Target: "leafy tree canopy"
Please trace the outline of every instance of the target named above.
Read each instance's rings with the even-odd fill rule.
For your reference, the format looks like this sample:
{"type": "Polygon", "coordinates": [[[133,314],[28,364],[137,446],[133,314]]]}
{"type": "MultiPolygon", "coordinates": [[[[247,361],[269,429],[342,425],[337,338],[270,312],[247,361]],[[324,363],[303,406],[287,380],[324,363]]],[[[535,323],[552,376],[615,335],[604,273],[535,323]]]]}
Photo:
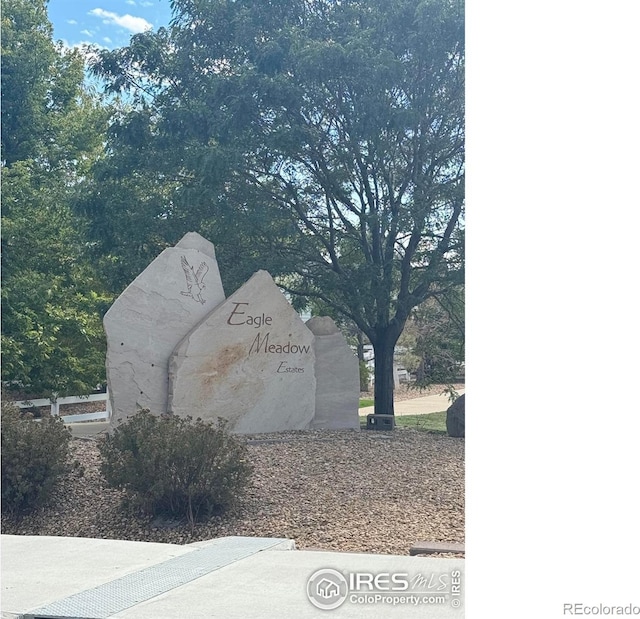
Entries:
{"type": "Polygon", "coordinates": [[[374,345],[376,359],[376,412],[393,412],[392,350],[414,306],[462,282],[464,181],[464,20],[462,3],[457,0],[288,0],[271,4],[256,0],[173,0],[174,19],[170,28],[133,36],[130,47],[103,53],[93,69],[109,82],[112,92],[128,91],[131,104],[114,125],[109,143],[118,172],[112,166],[85,205],[101,234],[113,244],[130,233],[132,217],[146,242],[156,243],[171,230],[199,229],[215,241],[222,264],[240,265],[250,273],[257,265],[268,268],[288,291],[303,298],[321,300],[355,323],[374,345]],[[154,189],[139,210],[109,201],[113,187],[125,191],[136,184],[154,189]],[[125,225],[119,228],[117,213],[121,214],[125,225]]]}
{"type": "Polygon", "coordinates": [[[100,317],[110,302],[86,257],[82,223],[70,208],[74,199],[83,190],[90,167],[102,151],[108,113],[96,100],[81,88],[84,72],[84,63],[77,53],[63,50],[50,39],[52,34],[44,0],[2,0],[2,271],[3,275],[2,298],[2,379],[8,386],[29,391],[37,395],[87,393],[104,379],[104,339],[100,317]]]}

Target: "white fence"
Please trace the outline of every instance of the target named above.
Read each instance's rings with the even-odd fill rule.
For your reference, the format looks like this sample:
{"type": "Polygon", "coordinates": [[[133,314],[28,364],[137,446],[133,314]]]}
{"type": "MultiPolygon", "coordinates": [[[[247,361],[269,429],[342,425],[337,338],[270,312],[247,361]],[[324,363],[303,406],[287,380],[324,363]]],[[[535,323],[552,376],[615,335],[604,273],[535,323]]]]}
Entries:
{"type": "Polygon", "coordinates": [[[108,420],[111,415],[108,392],[107,393],[84,396],[71,396],[58,398],[54,400],[46,399],[39,399],[19,401],[14,403],[20,408],[26,408],[50,406],[50,411],[52,416],[60,416],[60,405],[76,404],[99,401],[105,401],[105,411],[90,413],[84,413],[73,415],[63,415],[62,418],[65,424],[76,423],[87,421],[91,421],[108,420]]]}

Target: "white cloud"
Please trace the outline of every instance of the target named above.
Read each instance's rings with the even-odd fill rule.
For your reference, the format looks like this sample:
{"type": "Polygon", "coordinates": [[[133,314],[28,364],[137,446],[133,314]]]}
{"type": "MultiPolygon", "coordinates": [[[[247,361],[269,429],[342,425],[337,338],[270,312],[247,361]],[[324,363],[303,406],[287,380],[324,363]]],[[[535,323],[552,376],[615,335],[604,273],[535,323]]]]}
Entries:
{"type": "Polygon", "coordinates": [[[71,25],[77,25],[78,22],[74,19],[70,19],[65,22],[71,25]]]}
{"type": "Polygon", "coordinates": [[[94,35],[94,32],[86,29],[84,31],[83,29],[80,33],[86,36],[91,37],[94,35]]]}
{"type": "Polygon", "coordinates": [[[89,14],[102,18],[103,23],[111,25],[118,25],[128,30],[133,33],[140,33],[152,28],[152,24],[147,21],[143,18],[134,16],[127,14],[121,15],[99,8],[89,10],[89,14]]]}
{"type": "Polygon", "coordinates": [[[112,43],[112,39],[111,39],[108,37],[103,37],[103,41],[108,44],[112,43]]]}
{"type": "Polygon", "coordinates": [[[153,6],[153,2],[147,1],[140,2],[140,4],[143,7],[149,7],[153,6]]]}
{"type": "Polygon", "coordinates": [[[135,6],[136,4],[135,0],[126,0],[126,4],[130,5],[135,6]]]}
{"type": "Polygon", "coordinates": [[[109,49],[102,45],[93,42],[87,41],[81,41],[73,44],[69,44],[67,40],[62,39],[61,41],[63,50],[66,51],[77,50],[81,52],[81,54],[87,58],[95,57],[95,49],[109,49]]]}

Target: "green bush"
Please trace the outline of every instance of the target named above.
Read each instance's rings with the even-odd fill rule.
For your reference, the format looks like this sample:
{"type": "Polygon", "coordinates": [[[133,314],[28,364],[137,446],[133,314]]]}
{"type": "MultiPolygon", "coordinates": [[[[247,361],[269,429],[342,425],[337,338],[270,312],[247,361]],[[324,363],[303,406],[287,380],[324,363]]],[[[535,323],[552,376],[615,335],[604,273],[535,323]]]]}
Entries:
{"type": "Polygon", "coordinates": [[[69,454],[70,432],[64,425],[61,419],[52,417],[48,414],[36,421],[29,415],[23,415],[18,407],[3,398],[1,413],[1,484],[2,512],[16,515],[26,513],[43,505],[50,499],[53,489],[62,476],[71,470],[69,454]]]}
{"type": "Polygon", "coordinates": [[[227,432],[223,420],[216,425],[173,415],[156,416],[144,409],[116,428],[99,443],[102,460],[101,470],[108,484],[125,490],[134,504],[155,516],[186,517],[192,525],[196,519],[221,512],[230,507],[245,489],[252,470],[247,460],[247,446],[227,432]]]}

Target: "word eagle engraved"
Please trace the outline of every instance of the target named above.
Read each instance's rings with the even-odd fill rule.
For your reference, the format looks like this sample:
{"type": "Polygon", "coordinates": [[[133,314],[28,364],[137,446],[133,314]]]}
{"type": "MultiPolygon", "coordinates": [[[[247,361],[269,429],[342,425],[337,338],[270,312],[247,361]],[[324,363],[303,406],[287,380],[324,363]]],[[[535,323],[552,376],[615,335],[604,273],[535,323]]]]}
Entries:
{"type": "Polygon", "coordinates": [[[185,256],[181,256],[181,265],[185,275],[187,290],[180,293],[182,295],[190,297],[196,301],[204,305],[205,301],[201,295],[206,288],[203,282],[203,280],[209,269],[207,265],[204,261],[200,263],[197,271],[195,273],[193,268],[187,261],[185,256]]]}

